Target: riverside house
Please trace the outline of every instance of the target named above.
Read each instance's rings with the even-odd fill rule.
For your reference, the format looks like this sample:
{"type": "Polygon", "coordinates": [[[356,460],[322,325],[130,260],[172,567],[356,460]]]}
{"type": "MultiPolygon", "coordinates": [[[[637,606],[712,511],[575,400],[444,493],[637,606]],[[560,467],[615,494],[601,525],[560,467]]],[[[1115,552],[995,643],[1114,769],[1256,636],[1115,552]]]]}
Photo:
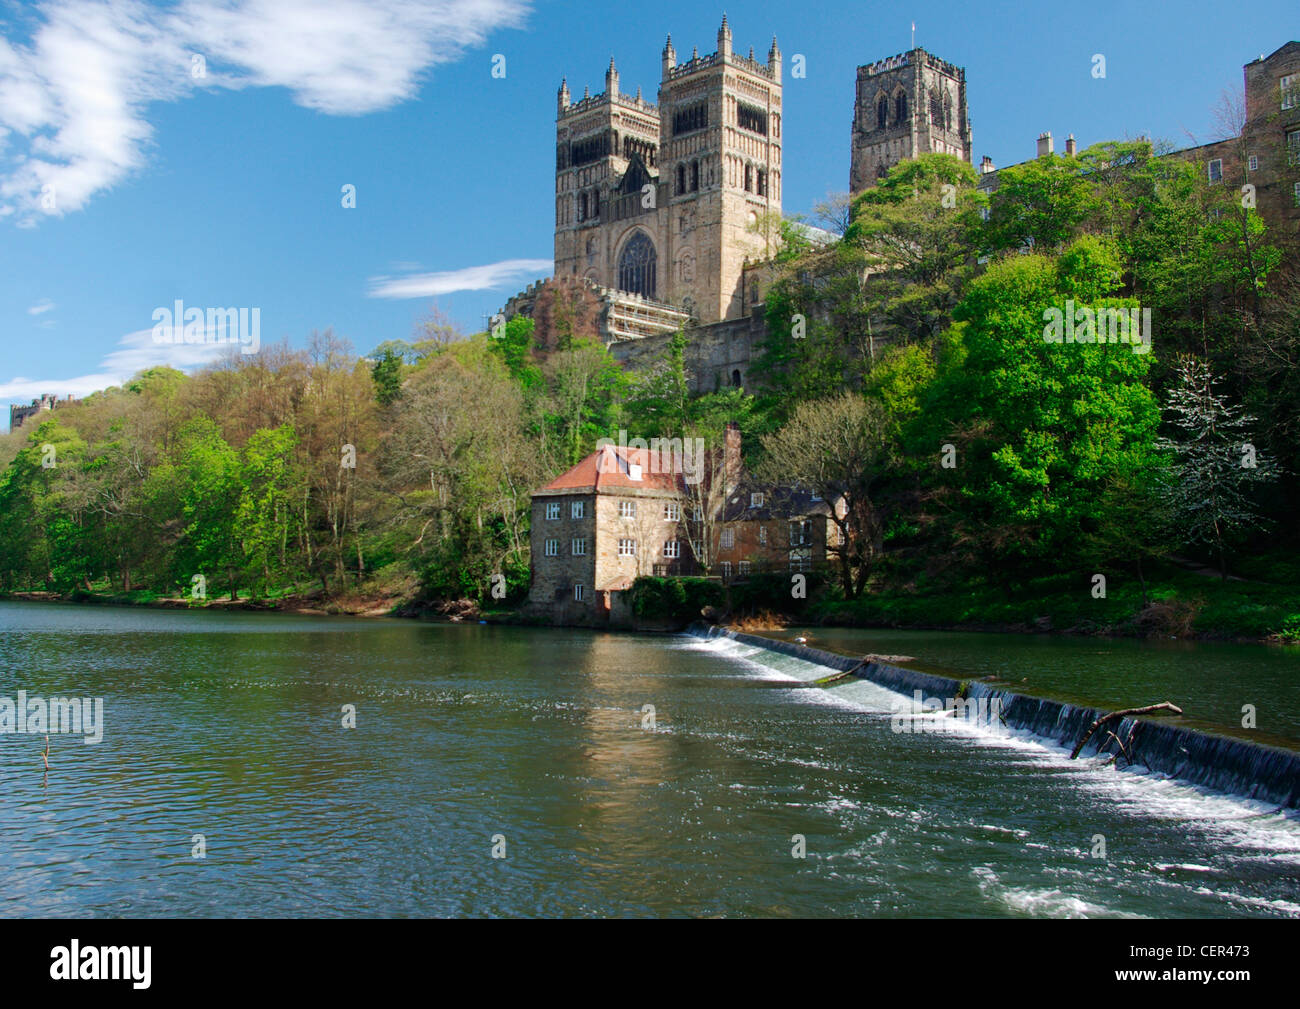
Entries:
{"type": "Polygon", "coordinates": [[[563,624],[624,623],[628,618],[624,595],[638,576],[706,575],[728,581],[762,571],[808,571],[825,563],[827,546],[835,543],[829,505],[799,488],[760,485],[746,478],[741,465],[741,437],[736,425],[729,425],[721,458],[715,456],[688,480],[680,453],[606,444],[532,495],[530,611],[563,624]]]}

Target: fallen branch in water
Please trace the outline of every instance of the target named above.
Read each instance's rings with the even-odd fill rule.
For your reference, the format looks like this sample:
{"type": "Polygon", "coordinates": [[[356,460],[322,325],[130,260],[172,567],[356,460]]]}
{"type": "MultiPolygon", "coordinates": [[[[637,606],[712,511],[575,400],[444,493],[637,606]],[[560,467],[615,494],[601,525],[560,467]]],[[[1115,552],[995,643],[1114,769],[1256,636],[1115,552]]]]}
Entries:
{"type": "Polygon", "coordinates": [[[1167,710],[1179,715],[1183,713],[1181,708],[1168,701],[1143,707],[1124,709],[1109,713],[1094,721],[1074,748],[1070,756],[1072,760],[1076,758],[1092,735],[1103,725],[1113,720],[1129,716],[1143,715],[1162,710],[1167,710]]]}

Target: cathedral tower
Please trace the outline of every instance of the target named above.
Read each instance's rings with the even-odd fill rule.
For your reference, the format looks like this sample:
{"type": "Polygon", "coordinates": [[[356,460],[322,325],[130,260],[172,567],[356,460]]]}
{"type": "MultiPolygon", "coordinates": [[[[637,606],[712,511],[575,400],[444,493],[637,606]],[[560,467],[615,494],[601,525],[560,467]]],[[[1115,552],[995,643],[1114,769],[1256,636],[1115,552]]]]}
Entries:
{"type": "Polygon", "coordinates": [[[965,71],[917,47],[905,53],[858,68],[851,146],[850,191],[856,193],[875,183],[900,161],[927,153],[949,153],[970,163],[972,159],[972,137],[968,113],[965,71]]]}
{"type": "Polygon", "coordinates": [[[604,287],[685,309],[702,324],[743,315],[742,273],[745,261],[767,259],[775,250],[781,206],[781,54],[773,38],[766,64],[735,52],[731,30],[724,15],[714,54],[701,57],[697,52],[680,64],[670,36],[664,48],[658,106],[622,93],[616,65],[611,59],[604,93],[572,102],[566,80],[559,89],[557,111],[555,275],[581,275],[604,287]]]}

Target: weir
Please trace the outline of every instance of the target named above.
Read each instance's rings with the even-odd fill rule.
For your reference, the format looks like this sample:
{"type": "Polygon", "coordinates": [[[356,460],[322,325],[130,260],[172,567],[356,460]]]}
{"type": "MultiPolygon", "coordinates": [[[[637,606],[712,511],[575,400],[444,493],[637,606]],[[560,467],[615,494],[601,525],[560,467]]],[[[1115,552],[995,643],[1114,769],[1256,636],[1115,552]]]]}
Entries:
{"type": "MultiPolygon", "coordinates": [[[[1285,808],[1300,809],[1300,753],[1145,718],[1125,717],[1111,728],[1119,738],[1130,742],[1131,763],[1187,782],[1264,801],[1285,808]]],[[[1015,693],[980,681],[963,681],[873,661],[864,663],[859,659],[797,644],[697,623],[689,633],[708,639],[726,637],[745,645],[766,649],[862,678],[909,697],[915,690],[946,700],[965,691],[964,696],[999,701],[1002,720],[1007,727],[1024,730],[1071,750],[1093,721],[1108,713],[1099,709],[1015,693]]],[[[1109,736],[1098,731],[1080,754],[1096,755],[1109,736]]]]}

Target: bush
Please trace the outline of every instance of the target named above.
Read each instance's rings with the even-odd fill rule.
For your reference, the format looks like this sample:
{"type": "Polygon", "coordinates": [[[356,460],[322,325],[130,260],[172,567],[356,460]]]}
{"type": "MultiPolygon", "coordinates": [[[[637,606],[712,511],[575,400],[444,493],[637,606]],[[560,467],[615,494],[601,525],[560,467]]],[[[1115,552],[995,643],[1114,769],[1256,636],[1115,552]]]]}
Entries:
{"type": "Polygon", "coordinates": [[[820,598],[826,585],[825,575],[819,572],[806,572],[806,598],[796,599],[791,596],[792,582],[790,573],[763,572],[754,574],[730,586],[730,606],[735,611],[751,615],[766,611],[789,615],[801,614],[812,600],[820,598]]]}
{"type": "Polygon", "coordinates": [[[726,601],[726,591],[719,581],[703,578],[664,578],[644,576],[637,578],[631,587],[629,599],[634,616],[647,619],[691,621],[699,618],[705,607],[723,607],[726,601]]]}

